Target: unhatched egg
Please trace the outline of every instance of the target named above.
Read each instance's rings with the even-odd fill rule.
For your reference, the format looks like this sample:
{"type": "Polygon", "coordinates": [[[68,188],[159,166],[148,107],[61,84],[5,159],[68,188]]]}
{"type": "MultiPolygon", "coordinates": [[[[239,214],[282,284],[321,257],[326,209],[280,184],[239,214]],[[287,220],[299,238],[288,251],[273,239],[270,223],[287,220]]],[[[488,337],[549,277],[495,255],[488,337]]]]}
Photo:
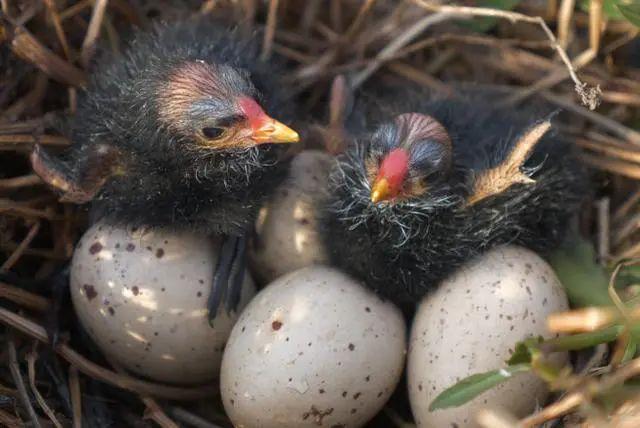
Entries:
{"type": "MultiPolygon", "coordinates": [[[[502,368],[513,350],[516,343],[530,337],[548,336],[545,326],[546,315],[568,309],[567,298],[554,272],[544,260],[531,251],[515,246],[505,246],[491,251],[468,263],[439,285],[438,289],[423,300],[418,308],[412,327],[408,354],[407,373],[412,411],[419,427],[475,427],[475,414],[479,409],[500,407],[518,416],[523,416],[533,411],[537,403],[543,403],[548,393],[545,383],[531,373],[519,374],[462,406],[430,412],[428,406],[441,392],[467,376],[502,368]]],[[[558,354],[558,362],[564,361],[566,355],[558,354]]]]}
{"type": "Polygon", "coordinates": [[[250,253],[251,264],[257,280],[264,282],[269,282],[284,274],[309,265],[326,263],[328,259],[318,231],[318,221],[317,216],[318,202],[326,196],[328,175],[332,158],[326,153],[314,150],[301,152],[292,162],[289,177],[277,190],[272,198],[261,210],[256,223],[256,233],[250,253]]]}
{"type": "MultiPolygon", "coordinates": [[[[158,381],[177,383],[204,383],[217,377],[225,344],[237,315],[228,316],[221,307],[211,327],[208,321],[207,301],[212,284],[219,243],[207,237],[189,233],[181,233],[158,230],[135,230],[97,224],[87,231],[79,243],[73,257],[70,283],[72,300],[79,319],[90,336],[105,354],[131,371],[158,381]]],[[[256,290],[247,272],[245,277],[240,308],[244,306],[256,290]]]]}
{"type": "Polygon", "coordinates": [[[280,278],[264,289],[245,308],[231,334],[224,354],[221,372],[221,390],[225,410],[236,427],[252,427],[273,428],[331,426],[354,427],[362,426],[380,410],[391,394],[400,378],[405,356],[405,325],[400,311],[389,302],[385,302],[345,274],[327,267],[315,266],[301,269],[280,278]]]}

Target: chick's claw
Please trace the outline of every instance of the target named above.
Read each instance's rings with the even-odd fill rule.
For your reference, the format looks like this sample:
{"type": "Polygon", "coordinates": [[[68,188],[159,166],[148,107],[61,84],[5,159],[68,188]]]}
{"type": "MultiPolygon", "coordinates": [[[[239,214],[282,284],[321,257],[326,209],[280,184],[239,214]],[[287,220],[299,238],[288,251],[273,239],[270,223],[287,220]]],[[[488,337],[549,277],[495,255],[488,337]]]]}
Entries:
{"type": "Polygon", "coordinates": [[[225,297],[225,308],[228,314],[237,310],[241,295],[243,284],[246,267],[246,244],[247,240],[246,236],[238,237],[232,264],[232,273],[225,297]]]}
{"type": "Polygon", "coordinates": [[[207,304],[209,315],[209,323],[212,325],[223,299],[225,309],[228,314],[236,310],[240,299],[246,264],[246,236],[226,236],[223,240],[217,262],[211,292],[207,304]]]}

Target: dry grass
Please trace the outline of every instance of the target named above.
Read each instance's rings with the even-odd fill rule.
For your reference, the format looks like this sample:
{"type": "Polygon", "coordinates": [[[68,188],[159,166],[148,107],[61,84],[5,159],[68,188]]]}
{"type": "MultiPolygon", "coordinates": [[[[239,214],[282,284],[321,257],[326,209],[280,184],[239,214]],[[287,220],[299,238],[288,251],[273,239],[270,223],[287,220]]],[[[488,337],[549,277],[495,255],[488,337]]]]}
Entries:
{"type": "MultiPolygon", "coordinates": [[[[583,231],[593,238],[602,264],[640,256],[640,46],[634,39],[639,31],[625,21],[607,21],[595,0],[591,12],[580,12],[572,0],[524,1],[512,12],[473,8],[471,1],[455,6],[424,0],[269,0],[210,0],[202,2],[159,1],[111,0],[1,0],[0,27],[0,249],[3,255],[2,268],[30,278],[45,278],[70,259],[74,244],[85,226],[84,218],[71,206],[60,204],[29,169],[27,155],[35,142],[60,148],[71,143],[55,130],[58,119],[74,111],[78,92],[83,90],[90,62],[98,46],[119,51],[122,38],[132,26],[148,26],[151,19],[169,19],[198,14],[223,14],[237,20],[245,31],[266,24],[262,57],[285,56],[292,64],[285,81],[298,90],[308,113],[327,114],[326,100],[334,78],[343,74],[354,88],[371,79],[406,80],[452,96],[469,84],[494,89],[503,95],[494,102],[515,107],[537,98],[565,111],[559,122],[563,137],[582,148],[584,161],[597,171],[593,184],[595,199],[582,216],[583,231]],[[463,21],[496,18],[495,28],[485,32],[472,31],[463,21]]],[[[73,426],[104,423],[116,416],[117,425],[147,426],[151,420],[163,427],[182,425],[204,427],[229,426],[222,413],[201,415],[195,406],[172,400],[207,396],[216,388],[183,388],[161,385],[134,378],[95,355],[60,344],[53,353],[46,345],[43,314],[52,302],[43,294],[0,282],[0,321],[6,326],[0,338],[0,425],[73,426]],[[105,416],[104,409],[117,410],[117,415],[105,416]],[[91,403],[92,409],[81,409],[81,404],[91,403]]],[[[589,402],[584,385],[526,422],[541,423],[589,402]]],[[[410,412],[400,399],[374,422],[380,426],[400,425],[410,412]]],[[[507,417],[489,413],[487,426],[504,426],[507,417]]],[[[627,411],[638,419],[637,403],[615,409],[614,418],[627,411]]],[[[614,380],[636,376],[638,362],[614,380]]],[[[333,108],[331,127],[339,121],[333,108]]]]}

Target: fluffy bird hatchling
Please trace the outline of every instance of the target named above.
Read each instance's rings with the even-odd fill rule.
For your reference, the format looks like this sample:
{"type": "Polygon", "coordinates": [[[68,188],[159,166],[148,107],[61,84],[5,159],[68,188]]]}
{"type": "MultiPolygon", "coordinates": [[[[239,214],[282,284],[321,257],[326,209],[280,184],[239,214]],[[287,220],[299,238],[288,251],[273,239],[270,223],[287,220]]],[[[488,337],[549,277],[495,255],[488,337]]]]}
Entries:
{"type": "Polygon", "coordinates": [[[37,146],[31,157],[33,169],[43,180],[59,192],[63,201],[91,204],[92,221],[104,221],[111,225],[193,231],[201,234],[222,235],[224,239],[209,300],[209,316],[213,318],[220,303],[224,302],[227,310],[233,310],[238,302],[244,269],[245,240],[262,202],[286,175],[286,169],[278,161],[279,149],[264,143],[291,143],[299,141],[297,132],[266,114],[276,111],[287,120],[286,86],[276,83],[278,67],[259,60],[259,36],[243,37],[237,31],[218,21],[202,19],[155,26],[153,30],[136,34],[123,54],[109,57],[97,64],[86,91],[79,100],[78,109],[70,124],[70,137],[74,143],[61,157],[53,157],[37,146]]]}
{"type": "Polygon", "coordinates": [[[533,118],[531,113],[494,108],[486,103],[491,96],[437,99],[418,91],[394,99],[363,98],[353,112],[366,120],[348,128],[353,137],[347,139],[345,153],[339,156],[330,177],[329,200],[323,215],[323,234],[333,264],[361,279],[382,295],[410,310],[430,290],[465,261],[498,245],[510,243],[518,244],[543,253],[558,245],[585,193],[584,174],[570,146],[553,137],[550,119],[533,118]]]}

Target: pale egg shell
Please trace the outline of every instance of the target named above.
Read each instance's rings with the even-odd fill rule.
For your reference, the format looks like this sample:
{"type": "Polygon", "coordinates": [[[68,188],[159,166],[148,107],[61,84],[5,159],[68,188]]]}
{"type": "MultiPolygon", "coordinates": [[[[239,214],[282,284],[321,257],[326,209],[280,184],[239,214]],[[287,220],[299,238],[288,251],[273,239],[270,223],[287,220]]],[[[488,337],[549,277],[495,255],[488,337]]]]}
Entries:
{"type": "MultiPolygon", "coordinates": [[[[544,323],[548,314],[568,309],[567,297],[553,270],[541,257],[526,249],[514,246],[508,246],[495,249],[470,262],[441,284],[438,289],[422,301],[414,319],[410,339],[407,370],[411,407],[418,427],[476,427],[475,415],[481,408],[502,408],[520,417],[532,412],[537,404],[544,402],[547,392],[544,382],[532,374],[520,374],[460,407],[429,412],[428,407],[438,394],[467,376],[504,367],[517,342],[532,336],[550,336],[544,323]]],[[[558,364],[566,360],[566,354],[557,354],[558,364]]]]}
{"type": "Polygon", "coordinates": [[[328,256],[318,231],[317,207],[320,201],[326,196],[329,170],[333,158],[326,153],[314,150],[301,152],[293,159],[288,179],[277,189],[272,198],[261,210],[256,222],[256,235],[249,253],[252,268],[257,280],[267,283],[282,275],[306,266],[327,263],[328,256]]]}
{"type": "MultiPolygon", "coordinates": [[[[228,316],[221,307],[211,328],[208,321],[207,301],[212,284],[219,243],[208,237],[189,233],[158,230],[135,230],[98,224],[89,229],[78,244],[72,260],[70,285],[73,304],[81,323],[90,336],[105,354],[131,371],[158,381],[187,384],[204,383],[218,377],[224,347],[237,315],[228,316]]],[[[256,291],[248,272],[245,276],[240,307],[244,306],[256,291]]]]}
{"type": "Polygon", "coordinates": [[[382,408],[398,383],[404,364],[406,340],[406,327],[400,311],[389,302],[385,302],[345,274],[325,266],[312,266],[293,272],[280,278],[259,293],[245,309],[232,332],[224,354],[221,372],[221,391],[225,408],[235,427],[302,427],[331,426],[354,427],[362,426],[382,408]]]}

